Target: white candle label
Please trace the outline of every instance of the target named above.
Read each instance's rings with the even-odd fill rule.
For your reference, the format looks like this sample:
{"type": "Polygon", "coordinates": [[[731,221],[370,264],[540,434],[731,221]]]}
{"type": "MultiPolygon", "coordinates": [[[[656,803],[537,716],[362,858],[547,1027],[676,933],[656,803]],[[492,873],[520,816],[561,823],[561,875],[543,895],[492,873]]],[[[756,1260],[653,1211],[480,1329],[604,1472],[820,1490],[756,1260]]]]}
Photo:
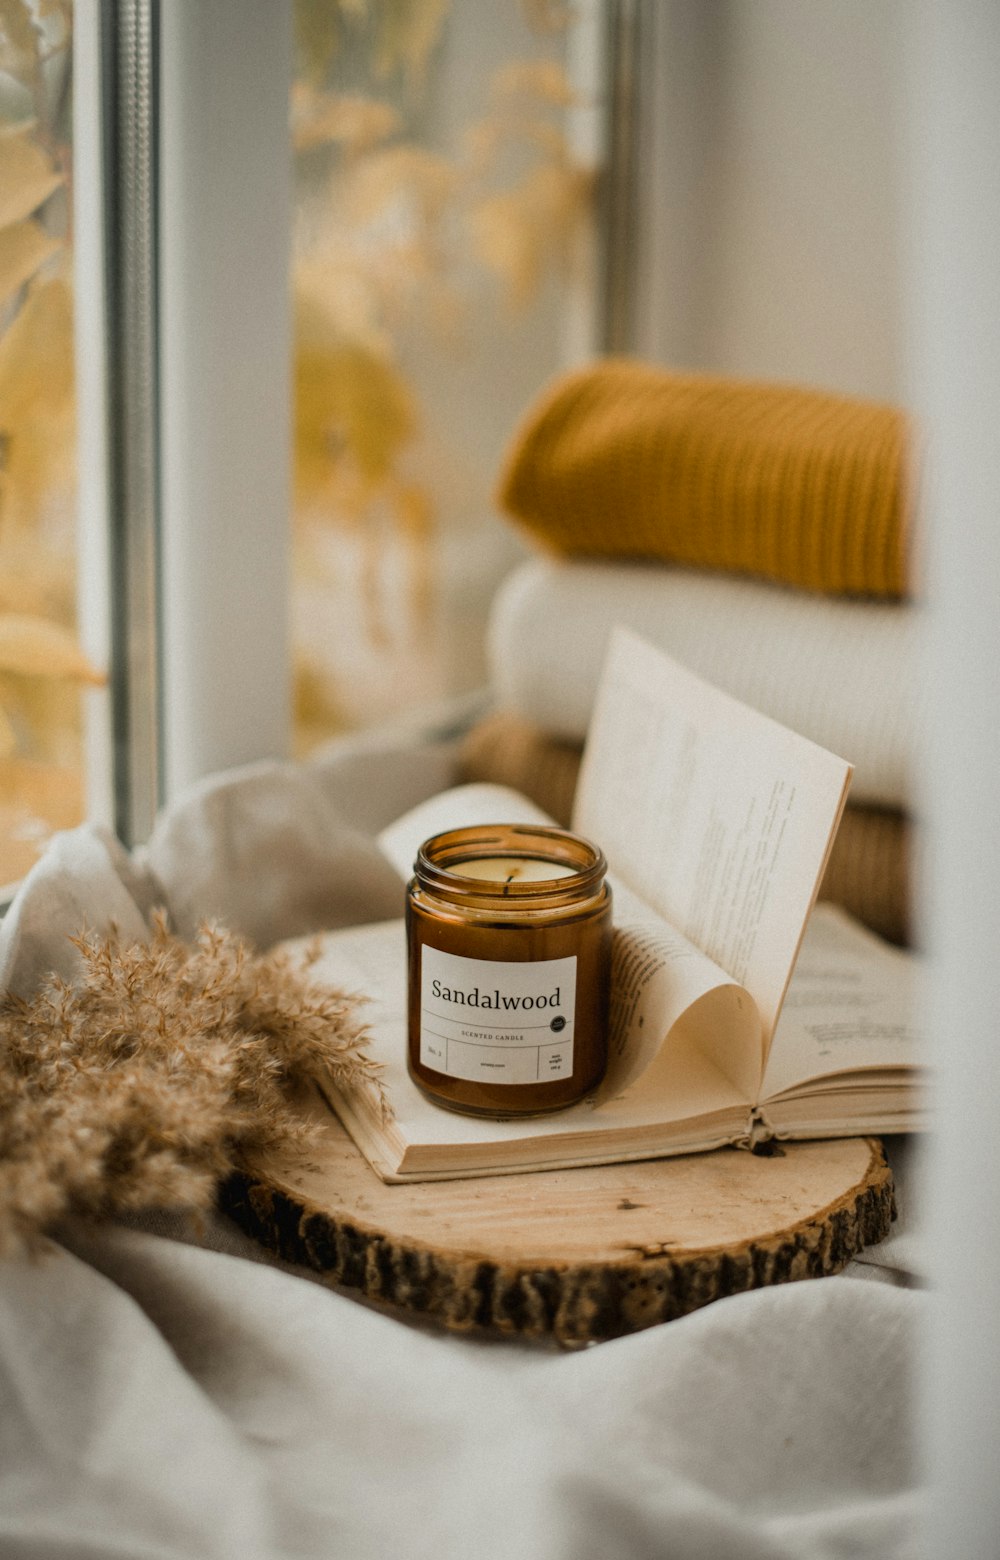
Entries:
{"type": "Polygon", "coordinates": [[[530,1084],[572,1076],[577,957],[527,962],[486,961],[453,955],[423,944],[421,963],[420,1063],[452,1078],[495,1084],[530,1084]]]}

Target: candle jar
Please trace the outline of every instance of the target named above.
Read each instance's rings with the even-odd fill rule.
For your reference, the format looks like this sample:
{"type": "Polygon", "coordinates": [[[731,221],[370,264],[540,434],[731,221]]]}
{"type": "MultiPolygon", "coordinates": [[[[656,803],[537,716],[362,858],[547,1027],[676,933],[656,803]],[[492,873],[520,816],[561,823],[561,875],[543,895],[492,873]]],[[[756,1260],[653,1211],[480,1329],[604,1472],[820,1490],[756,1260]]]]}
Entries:
{"type": "Polygon", "coordinates": [[[497,1117],[543,1113],[570,1105],[599,1084],[606,1067],[611,938],[611,894],[602,851],[577,835],[550,826],[494,825],[456,829],[434,836],[420,847],[406,904],[409,990],[408,1059],[411,1078],[436,1103],[458,1111],[497,1117]]]}

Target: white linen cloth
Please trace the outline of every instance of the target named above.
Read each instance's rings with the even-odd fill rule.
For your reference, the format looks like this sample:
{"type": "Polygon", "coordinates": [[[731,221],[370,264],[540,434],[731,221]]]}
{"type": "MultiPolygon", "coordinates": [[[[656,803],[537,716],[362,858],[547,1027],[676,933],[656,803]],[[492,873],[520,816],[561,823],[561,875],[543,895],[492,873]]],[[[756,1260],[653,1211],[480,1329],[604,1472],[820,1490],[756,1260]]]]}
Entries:
{"type": "Polygon", "coordinates": [[[490,616],[488,646],[491,681],[499,707],[523,717],[554,737],[583,742],[610,636],[616,624],[628,626],[717,686],[856,765],[851,800],[903,808],[912,797],[911,779],[923,717],[921,679],[916,675],[917,611],[914,607],[821,597],[757,581],[651,563],[599,563],[535,558],[518,565],[496,594],[490,616]]]}
{"type": "MultiPolygon", "coordinates": [[[[912,1448],[911,1376],[925,1296],[911,1291],[921,1264],[911,1219],[839,1277],[731,1298],[682,1320],[571,1356],[516,1342],[490,1344],[435,1334],[380,1313],[279,1263],[218,1215],[200,1234],[183,1220],[155,1213],[128,1226],[60,1229],[45,1259],[0,1262],[0,1551],[7,1560],[127,1556],[132,1560],[298,1557],[560,1560],[792,1560],[899,1560],[916,1555],[923,1505],[912,1448]]],[[[93,826],[62,836],[27,880],[0,933],[1,978],[27,991],[48,967],[73,972],[68,934],[115,920],[127,935],[145,936],[149,908],[164,902],[183,931],[208,913],[265,942],[318,925],[390,914],[400,886],[373,846],[372,832],[452,779],[449,744],[378,741],[343,746],[311,766],[259,765],[200,785],[159,824],[148,851],[130,856],[93,826]]]]}

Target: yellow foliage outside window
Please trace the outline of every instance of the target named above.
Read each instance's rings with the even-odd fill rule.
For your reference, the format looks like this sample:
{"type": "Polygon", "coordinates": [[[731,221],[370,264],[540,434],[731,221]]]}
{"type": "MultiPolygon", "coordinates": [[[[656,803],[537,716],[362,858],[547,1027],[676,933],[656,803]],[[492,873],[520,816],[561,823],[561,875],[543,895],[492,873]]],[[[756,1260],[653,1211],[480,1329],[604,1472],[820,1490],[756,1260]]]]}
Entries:
{"type": "Polygon", "coordinates": [[[53,59],[61,54],[67,69],[71,17],[69,4],[56,0],[30,6],[26,0],[0,0],[0,66],[15,85],[4,104],[15,111],[0,121],[0,882],[9,882],[27,870],[54,829],[78,823],[82,810],[79,687],[103,680],[78,647],[74,624],[75,434],[72,297],[66,200],[70,159],[68,139],[59,122],[65,111],[51,85],[53,59]]]}
{"type": "MultiPolygon", "coordinates": [[[[448,477],[427,453],[434,410],[424,404],[413,367],[421,354],[450,353],[460,363],[470,337],[492,331],[502,343],[510,315],[531,310],[548,282],[572,277],[592,203],[592,175],[573,161],[564,115],[577,100],[559,57],[536,52],[560,42],[573,10],[544,0],[521,5],[521,31],[533,55],[502,59],[481,91],[469,96],[476,109],[446,144],[424,134],[437,54],[457,13],[447,0],[340,0],[296,0],[298,63],[291,108],[299,193],[295,253],[295,556],[297,597],[329,616],[328,656],[299,653],[296,720],[301,750],[353,720],[345,711],[345,684],[364,676],[357,645],[342,649],[355,631],[337,606],[316,607],[328,590],[330,604],[351,592],[362,597],[358,624],[374,655],[385,659],[395,635],[396,697],[407,702],[413,658],[434,606],[440,486],[448,477]],[[402,566],[407,596],[390,604],[386,577],[397,579],[402,566]],[[334,538],[354,538],[350,555],[334,538]],[[335,575],[349,566],[352,584],[335,575]]],[[[512,14],[505,25],[517,32],[517,0],[500,0],[512,14]]],[[[352,689],[354,705],[387,712],[352,689]]]]}

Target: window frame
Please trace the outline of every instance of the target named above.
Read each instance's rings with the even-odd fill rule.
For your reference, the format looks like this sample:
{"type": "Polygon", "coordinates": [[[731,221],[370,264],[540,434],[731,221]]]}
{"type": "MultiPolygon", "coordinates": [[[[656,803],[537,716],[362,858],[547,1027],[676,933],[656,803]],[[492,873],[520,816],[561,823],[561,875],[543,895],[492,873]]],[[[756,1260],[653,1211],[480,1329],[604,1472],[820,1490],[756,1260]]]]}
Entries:
{"type": "Polygon", "coordinates": [[[77,0],[74,33],[77,352],[80,417],[80,620],[83,645],[109,675],[109,692],[88,697],[85,746],[88,771],[88,817],[111,825],[128,846],[146,839],[158,809],[206,774],[265,757],[286,757],[290,748],[289,606],[291,153],[288,140],[288,92],[291,75],[291,0],[170,0],[77,0]]]}

